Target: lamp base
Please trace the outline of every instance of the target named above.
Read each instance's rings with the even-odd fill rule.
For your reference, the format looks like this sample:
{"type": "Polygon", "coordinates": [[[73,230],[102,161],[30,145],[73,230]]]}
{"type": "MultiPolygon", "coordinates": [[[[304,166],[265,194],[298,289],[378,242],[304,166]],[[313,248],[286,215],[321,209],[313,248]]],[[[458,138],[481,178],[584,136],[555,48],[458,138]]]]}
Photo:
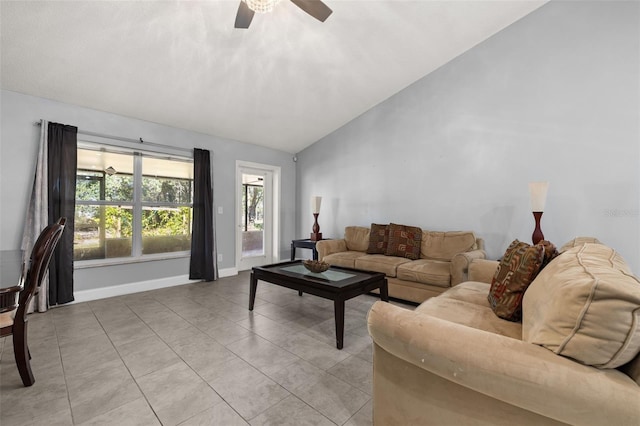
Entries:
{"type": "Polygon", "coordinates": [[[319,215],[319,213],[313,213],[314,219],[314,223],[312,227],[312,232],[310,236],[311,241],[317,241],[322,240],[322,233],[318,232],[320,231],[320,227],[317,220],[319,215]]]}
{"type": "Polygon", "coordinates": [[[534,231],[532,235],[532,241],[534,245],[538,244],[540,241],[544,240],[544,236],[540,226],[541,219],[543,212],[532,212],[535,220],[535,227],[534,231]]]}
{"type": "Polygon", "coordinates": [[[313,241],[318,241],[322,240],[322,233],[311,233],[310,236],[310,240],[313,241]]]}

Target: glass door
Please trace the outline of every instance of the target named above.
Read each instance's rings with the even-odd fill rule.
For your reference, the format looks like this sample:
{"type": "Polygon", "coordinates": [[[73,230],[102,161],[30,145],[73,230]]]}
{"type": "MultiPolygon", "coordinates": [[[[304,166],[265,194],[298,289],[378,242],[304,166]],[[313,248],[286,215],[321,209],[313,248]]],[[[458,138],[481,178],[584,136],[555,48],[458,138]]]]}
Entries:
{"type": "Polygon", "coordinates": [[[236,263],[239,270],[246,270],[252,267],[272,263],[272,236],[273,230],[272,223],[273,217],[272,194],[272,172],[268,170],[254,169],[246,167],[239,167],[237,179],[238,184],[237,193],[237,210],[236,263]]]}

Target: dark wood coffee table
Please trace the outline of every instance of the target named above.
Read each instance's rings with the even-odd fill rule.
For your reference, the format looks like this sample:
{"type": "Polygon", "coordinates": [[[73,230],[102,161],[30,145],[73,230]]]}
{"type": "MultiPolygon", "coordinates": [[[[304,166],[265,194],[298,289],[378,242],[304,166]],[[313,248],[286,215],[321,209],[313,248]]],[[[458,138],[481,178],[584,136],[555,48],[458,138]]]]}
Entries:
{"type": "Polygon", "coordinates": [[[336,332],[336,344],[338,349],[343,349],[345,301],[379,288],[381,300],[388,301],[388,293],[387,280],[383,273],[371,272],[333,266],[328,270],[322,273],[311,273],[303,265],[301,260],[252,268],[250,282],[250,292],[249,311],[253,310],[257,286],[257,282],[260,280],[296,290],[301,294],[306,293],[334,301],[336,332]]]}

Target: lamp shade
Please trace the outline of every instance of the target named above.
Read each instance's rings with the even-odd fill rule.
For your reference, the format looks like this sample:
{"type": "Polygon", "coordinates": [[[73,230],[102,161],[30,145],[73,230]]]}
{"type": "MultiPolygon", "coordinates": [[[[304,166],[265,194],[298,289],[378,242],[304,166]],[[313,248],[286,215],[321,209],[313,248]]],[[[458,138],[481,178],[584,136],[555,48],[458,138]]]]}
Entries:
{"type": "Polygon", "coordinates": [[[320,211],[321,204],[322,198],[321,196],[314,196],[312,197],[311,198],[311,205],[312,213],[319,213],[320,211]]]}
{"type": "Polygon", "coordinates": [[[543,212],[545,207],[547,195],[549,184],[548,182],[530,182],[529,185],[531,208],[531,212],[543,212]]]}

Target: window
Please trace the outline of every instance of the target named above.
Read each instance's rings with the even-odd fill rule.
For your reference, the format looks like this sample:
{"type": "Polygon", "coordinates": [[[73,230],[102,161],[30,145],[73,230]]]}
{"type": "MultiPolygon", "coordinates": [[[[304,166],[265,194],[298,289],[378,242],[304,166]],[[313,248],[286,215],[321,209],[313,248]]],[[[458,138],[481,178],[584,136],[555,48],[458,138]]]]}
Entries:
{"type": "Polygon", "coordinates": [[[145,153],[120,151],[108,151],[101,147],[82,146],[78,151],[74,245],[74,257],[75,261],[132,257],[137,258],[156,254],[185,252],[190,250],[193,182],[193,164],[191,159],[164,158],[145,153]]]}

